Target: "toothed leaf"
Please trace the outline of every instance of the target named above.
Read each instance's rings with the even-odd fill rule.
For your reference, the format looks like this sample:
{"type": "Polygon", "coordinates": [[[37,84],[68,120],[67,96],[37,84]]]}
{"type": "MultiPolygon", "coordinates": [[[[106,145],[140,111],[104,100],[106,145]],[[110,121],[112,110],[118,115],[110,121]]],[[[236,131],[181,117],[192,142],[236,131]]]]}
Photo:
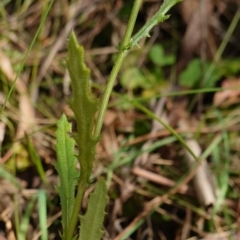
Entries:
{"type": "Polygon", "coordinates": [[[102,227],[105,214],[105,208],[108,201],[107,190],[106,184],[103,178],[101,178],[97,183],[96,185],[93,193],[91,193],[88,204],[87,212],[84,216],[80,216],[80,223],[81,221],[79,240],[100,240],[103,234],[102,227]]]}
{"type": "Polygon", "coordinates": [[[57,155],[57,162],[54,164],[60,178],[60,186],[57,186],[56,188],[59,194],[61,203],[62,211],[62,223],[63,231],[62,236],[64,240],[66,232],[68,224],[69,224],[73,209],[75,199],[74,196],[75,189],[79,175],[78,171],[76,169],[76,163],[77,161],[74,155],[74,140],[67,135],[71,132],[71,124],[67,120],[66,116],[63,114],[57,124],[57,133],[56,131],[57,141],[56,147],[57,155]]]}
{"type": "Polygon", "coordinates": [[[72,97],[70,100],[70,106],[74,113],[76,120],[78,129],[77,134],[74,135],[74,139],[76,140],[79,150],[79,154],[78,159],[80,163],[81,167],[81,171],[85,171],[87,174],[87,178],[89,178],[91,173],[92,165],[95,153],[95,146],[99,139],[96,139],[92,136],[94,120],[95,115],[99,105],[98,99],[93,96],[90,90],[89,81],[90,83],[90,70],[86,66],[84,62],[84,51],[83,47],[79,45],[75,36],[73,32],[72,32],[69,39],[68,46],[69,55],[67,61],[67,67],[69,71],[71,80],[72,92],[72,97]]]}
{"type": "Polygon", "coordinates": [[[130,49],[134,46],[137,46],[139,41],[144,37],[149,37],[150,35],[149,33],[151,29],[159,23],[164,21],[169,18],[170,15],[166,15],[167,12],[176,4],[183,0],[164,0],[164,1],[160,8],[155,15],[151,17],[143,27],[131,38],[130,43],[126,46],[123,48],[126,50],[130,49]]]}

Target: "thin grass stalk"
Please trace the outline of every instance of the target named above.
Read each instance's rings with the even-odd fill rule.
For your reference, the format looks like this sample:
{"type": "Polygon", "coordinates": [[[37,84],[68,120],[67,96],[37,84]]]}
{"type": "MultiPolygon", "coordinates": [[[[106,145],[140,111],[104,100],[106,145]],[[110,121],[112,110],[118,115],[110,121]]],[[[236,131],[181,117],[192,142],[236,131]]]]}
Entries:
{"type": "Polygon", "coordinates": [[[2,114],[5,108],[7,103],[9,100],[15,86],[16,82],[18,79],[22,71],[28,57],[41,31],[42,27],[43,27],[47,16],[51,8],[54,1],[55,0],[51,0],[45,13],[34,37],[26,53],[19,69],[14,80],[8,93],[7,97],[6,97],[2,107],[0,110],[0,119],[2,116],[2,114]]]}

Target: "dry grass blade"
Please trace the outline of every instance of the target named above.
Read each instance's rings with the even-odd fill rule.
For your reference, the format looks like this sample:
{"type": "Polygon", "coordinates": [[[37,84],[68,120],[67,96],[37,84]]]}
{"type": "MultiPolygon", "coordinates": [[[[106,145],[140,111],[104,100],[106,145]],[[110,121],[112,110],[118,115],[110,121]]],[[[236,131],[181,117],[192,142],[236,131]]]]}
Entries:
{"type": "MultiPolygon", "coordinates": [[[[30,99],[27,86],[21,78],[18,78],[16,82],[16,90],[18,91],[19,95],[19,108],[20,112],[19,117],[19,122],[18,129],[16,137],[17,139],[20,138],[24,137],[24,134],[29,132],[29,130],[33,131],[32,130],[35,120],[34,114],[34,110],[32,105],[30,99]]],[[[16,75],[13,70],[12,65],[9,58],[0,50],[0,59],[1,57],[0,66],[2,72],[3,72],[10,82],[14,82],[13,81],[16,75]]]]}
{"type": "MultiPolygon", "coordinates": [[[[145,179],[159,184],[163,186],[169,187],[173,187],[176,183],[173,181],[167,178],[155,173],[153,173],[149,171],[142,169],[139,167],[135,167],[132,169],[132,173],[140,177],[145,179]]],[[[183,186],[179,187],[179,193],[181,193],[183,194],[187,192],[188,188],[188,186],[186,185],[181,185],[183,186]]]]}
{"type": "MultiPolygon", "coordinates": [[[[201,162],[193,178],[194,187],[200,202],[205,207],[209,207],[214,205],[216,200],[215,196],[213,183],[211,180],[211,176],[210,172],[211,172],[207,165],[206,160],[201,160],[201,162]]],[[[196,140],[194,140],[192,135],[188,134],[186,139],[185,140],[188,145],[192,150],[197,157],[200,157],[201,153],[201,149],[199,145],[196,140]]],[[[195,159],[186,151],[184,150],[185,155],[187,164],[190,169],[195,162],[195,159]]],[[[188,128],[189,124],[183,119],[178,122],[180,128],[184,129],[188,128]]]]}

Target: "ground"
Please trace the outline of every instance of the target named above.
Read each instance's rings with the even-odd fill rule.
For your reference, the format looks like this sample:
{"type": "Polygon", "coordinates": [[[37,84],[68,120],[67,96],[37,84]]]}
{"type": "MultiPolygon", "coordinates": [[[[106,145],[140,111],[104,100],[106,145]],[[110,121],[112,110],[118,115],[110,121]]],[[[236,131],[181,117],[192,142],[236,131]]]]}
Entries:
{"type": "MultiPolygon", "coordinates": [[[[150,32],[150,38],[144,38],[130,50],[123,63],[115,84],[104,119],[100,140],[96,148],[96,154],[89,186],[84,196],[81,213],[85,213],[89,195],[101,175],[106,181],[109,199],[103,226],[103,239],[169,240],[182,239],[239,239],[240,215],[239,197],[240,185],[240,127],[239,123],[240,83],[240,10],[238,0],[185,0],[170,9],[170,18],[154,27],[150,32]]],[[[57,161],[56,146],[57,122],[64,113],[72,125],[73,131],[77,130],[76,120],[69,104],[69,99],[72,94],[70,79],[66,66],[68,37],[72,29],[75,33],[78,42],[85,48],[85,64],[91,71],[90,85],[93,95],[101,99],[121,45],[134,1],[103,1],[72,0],[54,1],[48,12],[50,1],[26,1],[3,1],[0,5],[0,99],[1,110],[0,117],[0,144],[1,154],[0,177],[0,239],[14,240],[29,239],[61,239],[59,233],[62,232],[60,199],[56,189],[59,184],[59,177],[54,165],[57,161]]],[[[159,8],[163,1],[147,0],[142,3],[134,29],[135,34],[159,8]]],[[[79,170],[81,166],[78,163],[75,167],[79,170]]]]}

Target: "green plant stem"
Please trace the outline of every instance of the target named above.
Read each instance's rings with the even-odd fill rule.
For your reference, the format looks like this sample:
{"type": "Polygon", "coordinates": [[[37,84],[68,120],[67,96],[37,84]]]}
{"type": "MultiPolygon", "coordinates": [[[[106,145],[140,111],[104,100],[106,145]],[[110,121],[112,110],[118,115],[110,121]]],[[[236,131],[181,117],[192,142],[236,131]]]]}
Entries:
{"type": "MultiPolygon", "coordinates": [[[[113,87],[115,80],[120,69],[123,61],[129,51],[124,48],[130,41],[130,40],[136,20],[142,0],[135,0],[134,4],[129,21],[125,34],[121,47],[114,66],[111,72],[108,82],[99,111],[98,117],[94,134],[94,137],[99,137],[101,130],[104,116],[108,103],[113,87]]],[[[78,218],[79,211],[82,204],[82,201],[86,187],[87,187],[88,177],[87,172],[82,169],[81,172],[79,181],[78,186],[78,190],[77,195],[75,201],[73,212],[66,236],[66,240],[71,240],[75,229],[78,218]]]]}
{"type": "Polygon", "coordinates": [[[116,78],[121,67],[122,63],[124,59],[127,54],[127,52],[125,49],[124,51],[119,53],[116,60],[115,64],[111,72],[104,94],[100,108],[98,115],[96,126],[94,134],[94,137],[99,137],[100,135],[101,130],[103,122],[104,115],[107,108],[108,103],[116,78]]]}
{"type": "Polygon", "coordinates": [[[108,104],[109,99],[118,73],[122,65],[122,63],[128,52],[129,51],[124,48],[129,44],[132,34],[133,30],[139,10],[140,6],[141,6],[142,0],[135,0],[131,13],[127,28],[124,37],[123,41],[121,45],[119,54],[118,55],[114,66],[110,74],[108,81],[107,86],[105,90],[103,98],[98,115],[97,121],[94,133],[94,137],[99,137],[100,135],[101,130],[103,122],[104,115],[106,111],[108,104]]]}
{"type": "Polygon", "coordinates": [[[122,44],[121,49],[122,50],[124,49],[126,45],[128,45],[131,38],[132,34],[135,24],[138,13],[142,2],[142,0],[135,0],[134,5],[132,9],[130,17],[127,28],[125,34],[122,44]]]}
{"type": "MultiPolygon", "coordinates": [[[[101,130],[104,116],[108,103],[113,87],[114,83],[123,61],[128,52],[127,50],[124,50],[124,46],[128,44],[130,40],[136,20],[138,13],[142,0],[135,0],[128,25],[125,34],[121,47],[114,66],[111,72],[105,92],[103,98],[98,116],[98,117],[94,134],[95,137],[99,137],[101,130]]],[[[69,226],[67,231],[66,240],[72,240],[72,238],[77,221],[79,212],[87,183],[88,179],[87,180],[87,175],[85,171],[81,171],[80,177],[78,185],[78,190],[77,195],[75,201],[73,212],[69,226]]]]}
{"type": "Polygon", "coordinates": [[[86,171],[82,169],[80,173],[79,183],[78,184],[77,195],[76,197],[72,215],[67,231],[66,236],[66,240],[72,240],[74,232],[77,222],[79,215],[79,211],[81,207],[82,203],[82,200],[85,192],[86,186],[87,188],[88,176],[87,171],[86,171]]]}

